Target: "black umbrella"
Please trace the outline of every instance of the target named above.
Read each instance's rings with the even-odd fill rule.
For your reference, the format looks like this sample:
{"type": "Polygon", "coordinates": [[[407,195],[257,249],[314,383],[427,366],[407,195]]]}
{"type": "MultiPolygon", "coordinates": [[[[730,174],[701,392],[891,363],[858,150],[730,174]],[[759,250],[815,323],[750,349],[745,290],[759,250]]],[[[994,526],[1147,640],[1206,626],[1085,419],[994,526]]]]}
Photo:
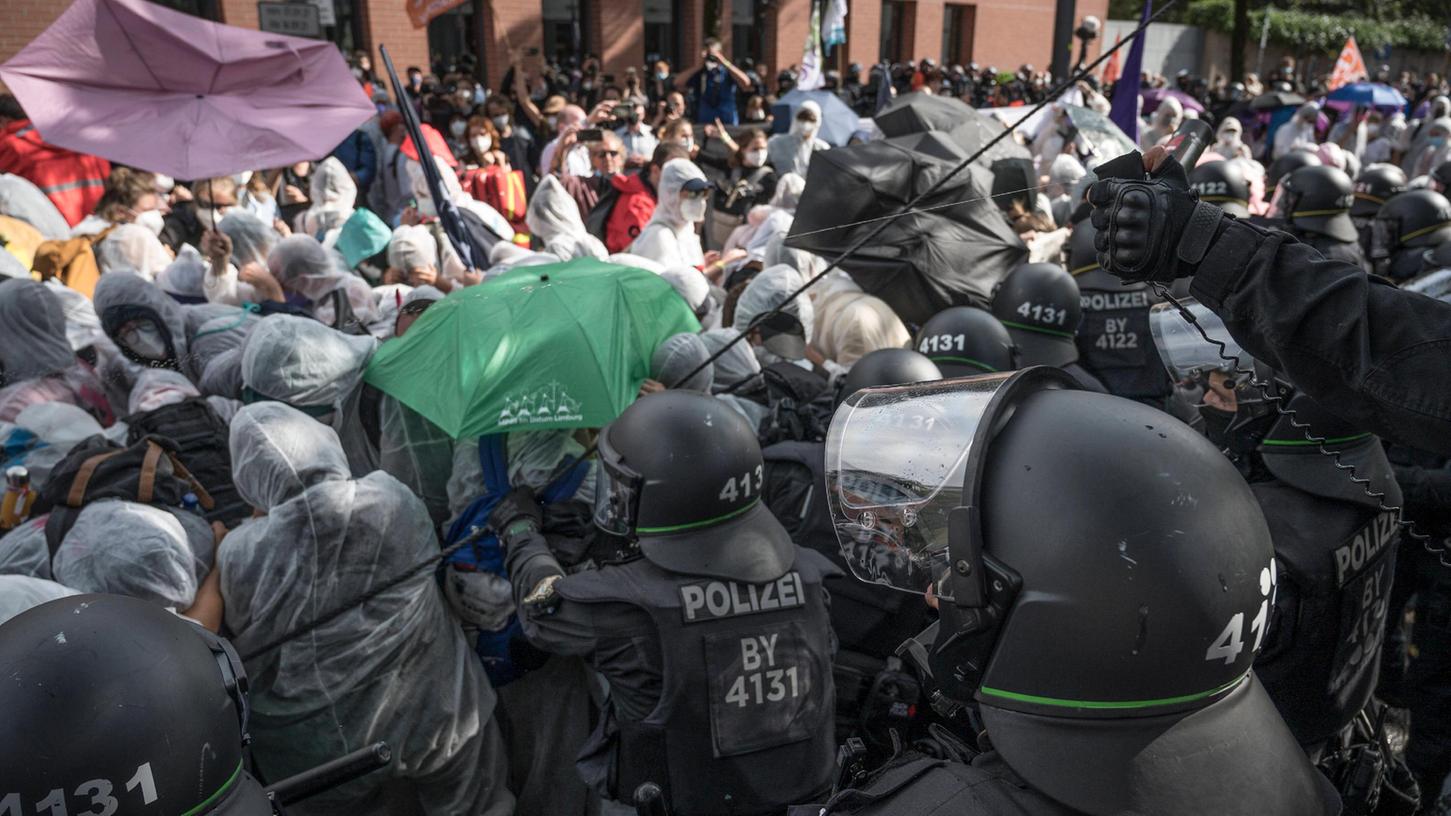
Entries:
{"type": "Polygon", "coordinates": [[[1254,98],[1250,104],[1251,109],[1258,111],[1270,110],[1285,107],[1302,105],[1307,101],[1305,97],[1293,92],[1274,91],[1262,94],[1254,98]]]}
{"type": "MultiPolygon", "coordinates": [[[[874,240],[840,264],[866,292],[882,298],[908,323],[921,324],[937,312],[952,305],[986,305],[997,282],[1026,259],[1027,250],[988,196],[992,186],[992,173],[974,164],[956,175],[913,212],[893,220],[874,240]]],[[[786,245],[836,260],[846,246],[881,225],[882,218],[896,212],[943,177],[967,155],[949,134],[924,133],[819,152],[812,159],[804,191],[786,245]]]]}
{"type": "Polygon", "coordinates": [[[950,130],[978,115],[974,109],[957,99],[918,92],[912,92],[898,97],[876,114],[874,120],[887,137],[903,136],[912,133],[936,130],[950,130]]]}

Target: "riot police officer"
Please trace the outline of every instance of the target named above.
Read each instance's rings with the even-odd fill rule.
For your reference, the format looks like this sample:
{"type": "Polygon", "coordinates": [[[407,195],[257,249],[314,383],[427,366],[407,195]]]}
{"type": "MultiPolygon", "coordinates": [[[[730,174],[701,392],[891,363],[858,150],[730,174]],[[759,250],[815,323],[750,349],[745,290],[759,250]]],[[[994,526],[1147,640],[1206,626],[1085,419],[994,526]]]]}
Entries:
{"type": "Polygon", "coordinates": [[[1369,259],[1372,221],[1383,205],[1393,197],[1407,190],[1407,178],[1405,172],[1397,165],[1386,163],[1374,163],[1366,166],[1354,180],[1354,201],[1351,206],[1350,215],[1359,235],[1359,243],[1365,256],[1369,259]]]}
{"type": "Polygon", "coordinates": [[[1372,224],[1371,260],[1377,273],[1396,281],[1406,281],[1419,275],[1422,269],[1425,250],[1451,240],[1451,203],[1446,196],[1428,189],[1417,189],[1395,196],[1380,209],[1372,224]]]}
{"type": "MultiPolygon", "coordinates": [[[[1249,218],[1250,185],[1238,160],[1222,160],[1199,164],[1189,172],[1189,187],[1198,194],[1200,200],[1214,204],[1237,218],[1249,218]]],[[[1090,243],[1087,248],[1091,252],[1093,247],[1090,243]]]]}
{"type": "Polygon", "coordinates": [[[1016,349],[1007,330],[994,316],[979,308],[968,306],[954,306],[941,311],[929,318],[918,333],[916,350],[931,360],[947,379],[1016,369],[1016,349]]]}
{"type": "Polygon", "coordinates": [[[526,488],[513,491],[494,511],[489,522],[507,548],[506,561],[525,635],[537,646],[554,653],[588,655],[610,687],[610,707],[580,758],[579,769],[585,780],[610,799],[627,801],[645,781],[661,785],[672,812],[683,816],[767,813],[812,796],[829,785],[833,766],[831,634],[823,580],[838,571],[817,552],[797,547],[761,500],[765,469],[754,431],[736,411],[710,396],[669,390],[641,398],[599,433],[594,521],[602,531],[630,538],[636,546],[634,557],[566,576],[540,531],[540,507],[526,488]]]}
{"type": "Polygon", "coordinates": [[[1068,373],[1084,388],[1102,393],[1106,392],[1105,385],[1079,363],[1080,355],[1076,339],[1082,316],[1079,288],[1071,275],[1059,264],[1029,263],[1018,267],[1000,282],[993,296],[991,312],[1007,329],[1017,351],[1017,364],[1022,367],[1041,365],[1057,367],[1068,373]]]}
{"type": "MultiPolygon", "coordinates": [[[[796,543],[824,555],[842,571],[825,583],[831,594],[830,618],[840,646],[833,663],[837,694],[838,743],[851,736],[861,736],[874,747],[890,746],[889,728],[905,735],[913,728],[909,709],[917,700],[916,682],[893,664],[897,647],[926,627],[930,610],[907,595],[882,586],[856,581],[844,572],[846,567],[826,503],[823,442],[785,440],[775,443],[762,450],[766,471],[762,499],[796,543]]],[[[941,380],[940,368],[923,354],[905,349],[878,349],[859,358],[843,380],[839,394],[844,397],[868,387],[941,380]]],[[[974,309],[994,325],[997,320],[974,309]]]]}
{"type": "Polygon", "coordinates": [[[1272,162],[1266,172],[1266,197],[1272,198],[1280,182],[1295,170],[1311,166],[1320,166],[1322,163],[1316,154],[1307,150],[1297,149],[1289,152],[1272,162]]]}
{"type": "Polygon", "coordinates": [[[266,794],[243,765],[247,726],[246,678],[240,659],[225,640],[151,603],[114,595],[78,595],[49,602],[15,617],[0,628],[0,716],[7,737],[0,744],[0,811],[61,813],[202,814],[221,816],[269,816],[274,812],[266,794]]]}
{"type": "MultiPolygon", "coordinates": [[[[1069,247],[1069,270],[1080,290],[1080,306],[1083,317],[1075,337],[1082,364],[1114,395],[1136,400],[1176,414],[1182,413],[1173,402],[1173,385],[1163,367],[1149,331],[1149,308],[1163,299],[1145,283],[1125,285],[1099,267],[1094,246],[1094,230],[1090,221],[1084,219],[1073,227],[1069,247]]],[[[1212,162],[1210,166],[1229,162],[1212,162]]]]}
{"type": "Polygon", "coordinates": [[[1297,169],[1284,178],[1276,192],[1272,214],[1283,220],[1287,230],[1299,240],[1315,249],[1328,259],[1339,260],[1355,264],[1369,271],[1368,265],[1358,242],[1359,235],[1349,214],[1354,201],[1352,182],[1348,176],[1337,168],[1320,165],[1297,169]]]}
{"type": "Polygon", "coordinates": [[[1195,379],[1205,388],[1200,409],[1207,438],[1222,449],[1249,483],[1269,525],[1281,578],[1264,649],[1256,663],[1256,673],[1298,740],[1314,756],[1366,706],[1376,684],[1399,533],[1394,514],[1378,508],[1401,504],[1401,492],[1379,439],[1352,427],[1242,352],[1214,314],[1192,300],[1186,303],[1196,321],[1266,387],[1262,391],[1197,333],[1176,309],[1165,303],[1151,315],[1166,365],[1176,379],[1195,379]],[[1292,417],[1275,410],[1266,392],[1283,400],[1292,417]],[[1351,466],[1368,485],[1356,484],[1342,466],[1351,466]],[[1320,452],[1321,444],[1335,456],[1320,452]]]}
{"type": "Polygon", "coordinates": [[[1071,377],[1037,367],[1019,373],[856,393],[837,410],[827,444],[828,499],[850,566],[857,577],[919,594],[929,588],[941,614],[935,633],[924,633],[917,651],[939,689],[938,708],[951,701],[976,703],[985,751],[966,764],[905,759],[827,803],[821,813],[908,814],[1121,814],[1317,816],[1338,813],[1339,798],[1302,753],[1250,668],[1265,638],[1278,578],[1268,529],[1248,487],[1216,449],[1191,429],[1140,403],[1074,389],[1071,377]]]}

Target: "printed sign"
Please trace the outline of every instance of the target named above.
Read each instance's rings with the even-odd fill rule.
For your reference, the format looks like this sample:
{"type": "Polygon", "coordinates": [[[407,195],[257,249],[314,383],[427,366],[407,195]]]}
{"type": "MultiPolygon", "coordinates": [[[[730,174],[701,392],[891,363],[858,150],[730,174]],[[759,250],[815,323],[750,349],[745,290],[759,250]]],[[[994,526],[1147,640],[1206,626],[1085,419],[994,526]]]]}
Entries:
{"type": "Polygon", "coordinates": [[[259,30],[267,32],[294,36],[320,38],[323,32],[318,7],[308,4],[273,2],[258,2],[259,30]]]}

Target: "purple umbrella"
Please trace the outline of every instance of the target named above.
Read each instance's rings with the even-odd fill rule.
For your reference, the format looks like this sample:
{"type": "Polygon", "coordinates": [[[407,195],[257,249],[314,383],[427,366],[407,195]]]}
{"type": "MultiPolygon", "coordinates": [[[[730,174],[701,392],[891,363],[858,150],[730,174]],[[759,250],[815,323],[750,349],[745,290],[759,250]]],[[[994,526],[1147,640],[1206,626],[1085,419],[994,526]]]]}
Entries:
{"type": "Polygon", "coordinates": [[[1191,95],[1175,89],[1161,88],[1151,88],[1142,90],[1140,95],[1144,102],[1142,112],[1145,116],[1152,113],[1162,102],[1165,98],[1172,97],[1178,100],[1184,109],[1203,113],[1205,109],[1203,105],[1191,95]]]}
{"type": "Polygon", "coordinates": [[[198,179],[322,158],[376,111],[333,44],[237,28],[209,22],[141,0],[76,0],[54,23],[0,69],[0,77],[16,96],[47,143],[184,179],[198,179]]]}

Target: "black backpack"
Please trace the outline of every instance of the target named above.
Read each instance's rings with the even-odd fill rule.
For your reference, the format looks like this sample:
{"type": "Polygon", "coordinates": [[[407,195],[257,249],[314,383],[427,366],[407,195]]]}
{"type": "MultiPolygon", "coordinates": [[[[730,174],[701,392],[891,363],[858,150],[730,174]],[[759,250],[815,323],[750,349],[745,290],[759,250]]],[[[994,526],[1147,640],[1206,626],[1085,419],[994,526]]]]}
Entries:
{"type": "Polygon", "coordinates": [[[148,435],[124,448],[98,434],[83,440],[53,468],[38,497],[31,514],[36,517],[49,513],[45,531],[49,551],[53,556],[85,506],[94,501],[113,499],[170,507],[180,507],[187,492],[195,493],[201,508],[210,512],[214,506],[211,496],[179,460],[174,443],[163,437],[148,435]]]}
{"type": "Polygon", "coordinates": [[[835,409],[835,393],[823,377],[791,363],[779,362],[764,366],[760,376],[764,388],[757,391],[755,398],[769,407],[770,412],[758,429],[758,436],[763,447],[781,441],[823,442],[835,409]]]}
{"type": "Polygon", "coordinates": [[[204,398],[194,397],[145,412],[131,415],[124,420],[129,424],[128,443],[133,444],[148,436],[166,439],[171,443],[178,459],[212,497],[215,506],[204,515],[210,521],[219,521],[230,528],[251,515],[251,509],[239,496],[233,483],[228,426],[204,398]]]}

